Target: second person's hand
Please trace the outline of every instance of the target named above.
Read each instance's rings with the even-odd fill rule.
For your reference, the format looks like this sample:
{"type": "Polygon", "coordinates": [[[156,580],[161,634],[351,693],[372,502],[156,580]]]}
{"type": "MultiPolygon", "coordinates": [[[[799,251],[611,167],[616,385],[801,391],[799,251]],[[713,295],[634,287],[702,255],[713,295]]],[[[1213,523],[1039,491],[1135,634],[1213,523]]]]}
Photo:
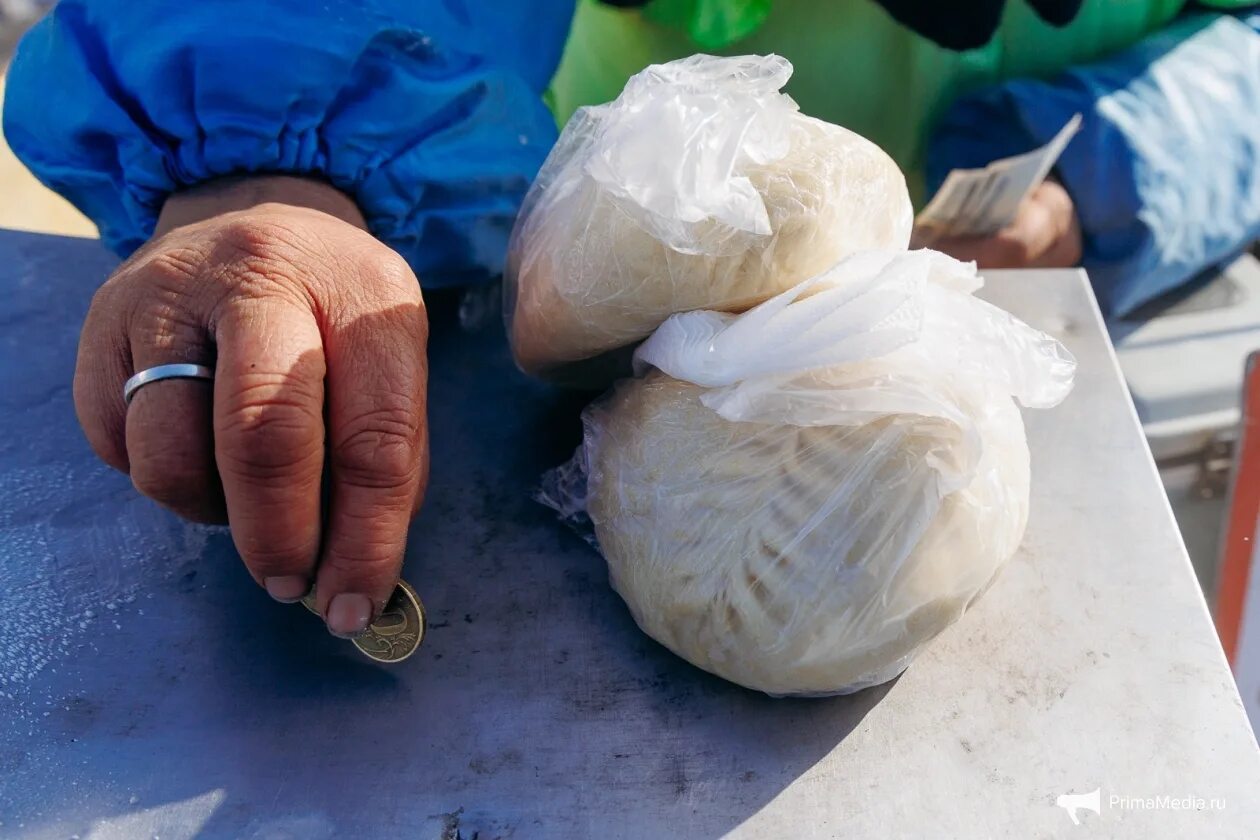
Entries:
{"type": "Polygon", "coordinates": [[[990,236],[957,236],[929,239],[923,244],[964,261],[975,261],[981,269],[1073,267],[1080,264],[1083,246],[1080,222],[1071,197],[1062,185],[1052,180],[1047,180],[1036,187],[1021,204],[1014,221],[1005,228],[990,236]]]}
{"type": "Polygon", "coordinates": [[[119,268],[95,296],[82,334],[74,386],[75,407],[88,439],[102,460],[130,475],[139,491],[190,520],[229,522],[235,544],[251,574],[278,601],[296,601],[315,585],[319,611],[334,634],[348,636],[363,630],[385,605],[400,572],[409,522],[422,499],[428,473],[426,315],[418,282],[402,258],[365,231],[362,217],[349,198],[326,185],[294,178],[264,177],[206,186],[169,198],[154,238],[119,268]],[[135,371],[179,361],[209,366],[216,372],[214,382],[164,380],[141,387],[128,407],[121,396],[124,383],[135,371]],[[327,460],[329,485],[326,510],[321,507],[321,485],[327,460]]]}

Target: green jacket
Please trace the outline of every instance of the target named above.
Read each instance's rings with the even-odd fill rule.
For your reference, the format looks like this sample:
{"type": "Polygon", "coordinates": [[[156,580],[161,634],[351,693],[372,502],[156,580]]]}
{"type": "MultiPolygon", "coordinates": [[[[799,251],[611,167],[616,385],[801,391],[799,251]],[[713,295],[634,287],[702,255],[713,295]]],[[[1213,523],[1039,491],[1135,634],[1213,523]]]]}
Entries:
{"type": "MultiPolygon", "coordinates": [[[[554,112],[562,124],[578,106],[603,102],[615,97],[629,77],[646,66],[701,52],[724,54],[777,53],[792,61],[796,72],[786,89],[807,113],[853,129],[880,144],[906,172],[916,204],[924,199],[923,162],[929,128],[958,93],[1015,77],[1049,75],[1072,65],[1091,61],[1129,45],[1171,21],[1187,3],[1183,0],[1087,0],[1073,22],[1060,30],[1042,21],[1020,0],[1010,0],[996,36],[984,47],[960,53],[939,47],[893,20],[874,0],[656,0],[643,10],[622,10],[591,0],[579,0],[572,32],[550,92],[554,112]]],[[[1214,5],[1230,8],[1248,5],[1242,0],[1218,0],[1214,5]]]]}

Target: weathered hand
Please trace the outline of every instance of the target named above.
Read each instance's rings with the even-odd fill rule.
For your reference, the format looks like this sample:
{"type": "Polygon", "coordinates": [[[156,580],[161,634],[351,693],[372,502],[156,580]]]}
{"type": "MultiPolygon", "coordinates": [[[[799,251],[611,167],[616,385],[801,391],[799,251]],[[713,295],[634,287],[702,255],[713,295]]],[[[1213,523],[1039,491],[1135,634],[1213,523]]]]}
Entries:
{"type": "Polygon", "coordinates": [[[1082,255],[1082,237],[1080,224],[1071,197],[1060,183],[1046,180],[1022,203],[1014,222],[996,234],[978,237],[972,236],[946,237],[932,240],[929,246],[964,261],[976,261],[981,268],[1035,268],[1068,267],[1078,265],[1082,255]]]}
{"type": "Polygon", "coordinates": [[[327,186],[291,178],[261,178],[202,188],[170,198],[154,238],[116,271],[94,298],[81,338],[73,393],[79,419],[93,448],[107,463],[128,474],[139,491],[190,520],[229,522],[234,541],[250,573],[279,601],[297,600],[316,584],[318,606],[332,633],[351,636],[366,627],[387,601],[402,563],[406,532],[427,484],[428,444],[425,411],[427,318],[418,282],[402,258],[364,231],[362,217],[347,197],[327,186]],[[215,382],[165,380],[141,387],[128,408],[122,400],[122,385],[133,372],[174,361],[204,364],[215,369],[215,382]],[[321,482],[327,464],[328,496],[321,504],[321,482]]]}

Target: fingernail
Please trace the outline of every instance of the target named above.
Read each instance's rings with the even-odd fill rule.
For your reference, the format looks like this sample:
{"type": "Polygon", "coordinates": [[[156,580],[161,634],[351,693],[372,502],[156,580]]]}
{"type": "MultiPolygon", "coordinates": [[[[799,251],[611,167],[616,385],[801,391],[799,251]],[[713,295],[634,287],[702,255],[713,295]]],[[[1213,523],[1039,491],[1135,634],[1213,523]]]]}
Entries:
{"type": "Polygon", "coordinates": [[[326,623],[329,630],[333,635],[345,638],[357,636],[367,628],[372,618],[372,603],[367,596],[356,593],[342,593],[333,597],[328,607],[326,615],[326,623]]]}
{"type": "Polygon", "coordinates": [[[269,595],[274,599],[282,603],[294,603],[302,599],[310,589],[310,583],[304,576],[275,576],[264,579],[264,585],[269,595]]]}

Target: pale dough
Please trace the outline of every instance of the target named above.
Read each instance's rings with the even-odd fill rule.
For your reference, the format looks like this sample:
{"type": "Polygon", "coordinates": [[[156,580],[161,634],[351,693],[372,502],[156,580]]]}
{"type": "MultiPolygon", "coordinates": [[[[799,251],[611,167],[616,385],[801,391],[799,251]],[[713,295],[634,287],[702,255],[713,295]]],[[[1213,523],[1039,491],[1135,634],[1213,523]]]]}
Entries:
{"type": "Polygon", "coordinates": [[[572,365],[641,340],[672,314],[698,309],[740,312],[828,268],[847,255],[865,249],[901,249],[908,246],[913,214],[903,174],[877,145],[844,128],[793,112],[788,116],[790,145],[786,156],[766,164],[749,163],[739,175],[747,176],[765,203],[771,234],[719,230],[718,222],[698,223],[697,239],[720,241],[722,254],[680,252],[662,243],[627,211],[624,196],[616,195],[582,170],[585,139],[599,118],[591,113],[568,128],[536,184],[517,223],[509,264],[511,339],[515,358],[524,371],[569,384],[604,386],[625,369],[619,364],[572,365]]]}
{"type": "MultiPolygon", "coordinates": [[[[704,389],[654,371],[645,378],[627,381],[587,412],[588,510],[615,586],[643,631],[693,664],[744,686],[777,695],[817,695],[849,692],[893,678],[904,669],[916,651],[958,618],[1018,547],[1028,515],[1029,460],[1020,413],[1009,397],[974,399],[965,391],[949,395],[974,422],[971,439],[953,421],[910,414],[893,415],[860,425],[803,427],[727,421],[699,401],[704,389]],[[941,488],[941,468],[973,476],[965,488],[941,488]],[[979,439],[982,447],[978,460],[965,454],[979,439]]],[[[809,373],[810,387],[829,387],[827,371],[809,373]]],[[[943,386],[934,378],[924,386],[938,393],[943,386]]]]}

